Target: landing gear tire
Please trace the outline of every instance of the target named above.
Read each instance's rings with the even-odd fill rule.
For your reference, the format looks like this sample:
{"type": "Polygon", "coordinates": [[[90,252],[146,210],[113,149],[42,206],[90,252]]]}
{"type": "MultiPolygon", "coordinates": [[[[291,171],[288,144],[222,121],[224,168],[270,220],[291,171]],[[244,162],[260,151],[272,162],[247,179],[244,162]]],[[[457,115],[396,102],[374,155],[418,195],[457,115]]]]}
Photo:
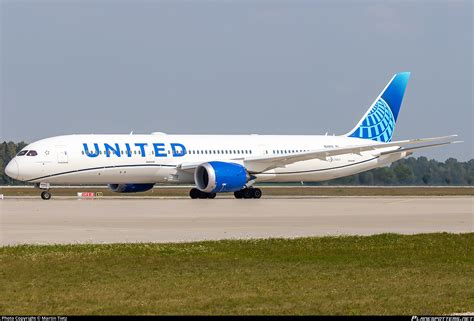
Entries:
{"type": "Polygon", "coordinates": [[[257,199],[261,198],[262,194],[262,191],[258,188],[246,188],[239,191],[234,192],[234,196],[236,199],[240,199],[244,198],[245,199],[249,199],[253,198],[257,199]]]}
{"type": "Polygon", "coordinates": [[[262,191],[258,188],[254,188],[253,191],[253,198],[257,199],[261,198],[262,194],[262,191]]]}
{"type": "Polygon", "coordinates": [[[189,195],[192,199],[196,199],[199,198],[199,197],[201,193],[202,192],[197,189],[198,188],[193,188],[192,190],[191,188],[189,195]]]}
{"type": "Polygon", "coordinates": [[[243,197],[244,199],[248,199],[253,198],[253,193],[252,189],[244,189],[243,192],[243,197]]]}
{"type": "Polygon", "coordinates": [[[41,198],[44,200],[49,200],[51,197],[51,193],[50,193],[47,191],[43,191],[41,194],[41,198]]]}
{"type": "Polygon", "coordinates": [[[209,195],[210,194],[205,192],[199,191],[200,193],[198,198],[201,199],[207,199],[209,195]]]}
{"type": "Polygon", "coordinates": [[[189,195],[192,199],[213,199],[216,197],[216,193],[209,193],[203,192],[196,188],[194,188],[190,190],[189,195]]]}
{"type": "Polygon", "coordinates": [[[234,193],[234,197],[237,199],[241,199],[243,198],[243,194],[242,190],[238,190],[240,191],[235,191],[234,193]]]}

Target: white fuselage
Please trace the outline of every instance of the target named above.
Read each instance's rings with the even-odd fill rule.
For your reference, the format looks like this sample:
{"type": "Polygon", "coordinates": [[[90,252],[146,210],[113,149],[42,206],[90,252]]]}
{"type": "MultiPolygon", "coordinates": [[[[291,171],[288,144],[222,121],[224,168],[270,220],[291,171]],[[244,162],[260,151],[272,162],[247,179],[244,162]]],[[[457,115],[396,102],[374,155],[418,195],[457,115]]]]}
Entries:
{"type": "MultiPolygon", "coordinates": [[[[147,135],[71,135],[48,138],[30,144],[23,150],[34,150],[37,156],[24,155],[15,157],[13,161],[18,167],[17,179],[34,183],[75,184],[179,183],[194,183],[193,173],[179,170],[179,165],[212,161],[224,161],[242,164],[244,160],[262,156],[290,155],[304,152],[324,149],[368,144],[369,140],[342,136],[284,135],[167,135],[162,133],[147,135]]],[[[387,156],[379,156],[381,148],[357,154],[347,154],[319,159],[305,160],[267,171],[252,174],[256,177],[255,182],[321,181],[350,175],[388,164],[406,156],[404,152],[391,154],[387,156]]],[[[391,147],[382,150],[395,150],[391,147]]]]}

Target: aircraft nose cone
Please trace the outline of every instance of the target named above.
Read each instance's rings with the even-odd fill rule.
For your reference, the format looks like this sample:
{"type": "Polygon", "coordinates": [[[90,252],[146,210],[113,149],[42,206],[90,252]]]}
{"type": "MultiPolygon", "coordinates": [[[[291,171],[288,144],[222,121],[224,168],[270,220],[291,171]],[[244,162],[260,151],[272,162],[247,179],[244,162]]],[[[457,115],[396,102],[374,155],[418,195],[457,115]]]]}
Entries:
{"type": "Polygon", "coordinates": [[[12,159],[7,165],[5,169],[5,173],[10,177],[14,179],[18,178],[19,174],[19,169],[17,161],[14,159],[12,159]]]}

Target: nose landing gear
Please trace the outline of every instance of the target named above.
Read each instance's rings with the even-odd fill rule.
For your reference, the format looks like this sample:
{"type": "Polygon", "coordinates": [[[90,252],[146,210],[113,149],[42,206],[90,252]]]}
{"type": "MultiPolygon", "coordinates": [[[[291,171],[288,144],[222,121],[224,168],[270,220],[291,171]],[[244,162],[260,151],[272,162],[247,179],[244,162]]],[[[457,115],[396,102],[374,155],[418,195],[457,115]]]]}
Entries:
{"type": "Polygon", "coordinates": [[[37,183],[35,186],[36,188],[44,190],[41,193],[41,198],[44,200],[49,200],[51,197],[52,196],[50,192],[49,193],[50,185],[49,183],[37,183]]]}
{"type": "Polygon", "coordinates": [[[49,200],[51,197],[51,193],[48,191],[43,191],[41,194],[41,198],[44,200],[49,200]]]}

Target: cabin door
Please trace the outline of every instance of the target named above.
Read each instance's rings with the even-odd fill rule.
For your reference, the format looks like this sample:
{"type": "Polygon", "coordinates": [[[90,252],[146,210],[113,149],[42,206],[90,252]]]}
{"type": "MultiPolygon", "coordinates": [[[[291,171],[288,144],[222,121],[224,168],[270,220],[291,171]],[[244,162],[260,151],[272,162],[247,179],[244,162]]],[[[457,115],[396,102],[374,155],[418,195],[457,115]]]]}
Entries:
{"type": "Polygon", "coordinates": [[[58,163],[68,163],[68,157],[67,150],[66,146],[62,145],[60,146],[56,146],[56,151],[58,163]]]}
{"type": "Polygon", "coordinates": [[[260,156],[268,156],[269,154],[269,153],[268,149],[266,145],[258,145],[257,155],[260,156]]]}

